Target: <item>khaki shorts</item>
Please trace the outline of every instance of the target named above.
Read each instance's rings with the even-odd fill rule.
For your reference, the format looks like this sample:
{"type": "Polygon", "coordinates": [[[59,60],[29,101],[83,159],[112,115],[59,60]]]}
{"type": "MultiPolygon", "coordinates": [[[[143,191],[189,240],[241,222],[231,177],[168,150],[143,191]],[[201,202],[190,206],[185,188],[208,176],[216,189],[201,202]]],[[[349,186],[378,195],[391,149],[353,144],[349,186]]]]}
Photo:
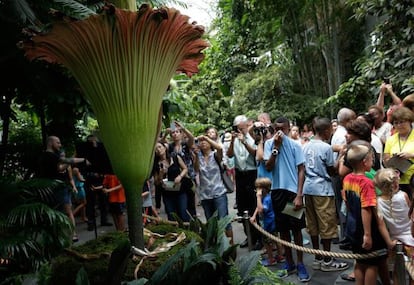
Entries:
{"type": "Polygon", "coordinates": [[[305,195],[306,216],[306,220],[307,230],[310,236],[317,236],[319,235],[321,239],[332,239],[338,237],[338,227],[337,229],[338,222],[335,204],[335,198],[332,196],[321,196],[305,195]]]}

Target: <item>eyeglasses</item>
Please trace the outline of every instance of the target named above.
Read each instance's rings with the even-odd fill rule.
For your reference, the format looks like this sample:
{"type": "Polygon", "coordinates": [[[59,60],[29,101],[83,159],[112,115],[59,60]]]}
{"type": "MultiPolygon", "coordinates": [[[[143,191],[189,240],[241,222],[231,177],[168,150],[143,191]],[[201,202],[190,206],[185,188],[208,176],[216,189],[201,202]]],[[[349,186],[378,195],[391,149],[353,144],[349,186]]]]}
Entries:
{"type": "Polygon", "coordinates": [[[395,126],[403,124],[409,121],[403,120],[400,121],[394,121],[393,124],[395,126]]]}

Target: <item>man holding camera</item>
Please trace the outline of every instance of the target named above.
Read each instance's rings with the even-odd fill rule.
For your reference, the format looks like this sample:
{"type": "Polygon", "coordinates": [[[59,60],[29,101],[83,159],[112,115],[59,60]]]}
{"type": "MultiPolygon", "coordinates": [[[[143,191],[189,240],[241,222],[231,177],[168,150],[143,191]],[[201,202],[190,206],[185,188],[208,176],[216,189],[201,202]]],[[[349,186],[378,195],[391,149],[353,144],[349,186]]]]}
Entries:
{"type": "MultiPolygon", "coordinates": [[[[272,181],[271,194],[272,204],[275,215],[276,229],[283,240],[290,242],[292,231],[295,244],[299,246],[303,246],[303,242],[302,229],[306,227],[304,215],[298,216],[291,215],[287,210],[291,205],[296,212],[303,208],[303,186],[305,178],[305,168],[304,164],[305,160],[301,146],[295,142],[288,136],[290,129],[290,123],[288,119],[280,116],[275,122],[274,127],[274,134],[273,138],[266,141],[264,147],[264,158],[267,170],[272,172],[272,181]]],[[[310,280],[310,277],[303,262],[303,252],[297,250],[297,264],[295,265],[290,247],[285,246],[285,254],[286,260],[278,276],[282,278],[287,276],[292,273],[297,272],[298,278],[301,282],[306,282],[310,280]]]]}
{"type": "MultiPolygon", "coordinates": [[[[247,210],[250,216],[252,216],[256,208],[256,198],[254,190],[255,188],[254,183],[257,176],[257,171],[255,158],[256,148],[255,140],[249,132],[248,119],[245,115],[240,115],[235,117],[233,124],[232,139],[227,154],[228,157],[234,157],[235,163],[236,197],[236,201],[239,215],[243,215],[243,212],[247,210]]],[[[254,250],[259,250],[263,247],[260,241],[260,234],[251,226],[250,231],[252,242],[254,245],[254,250]]],[[[248,247],[247,239],[239,246],[244,247],[248,247]]],[[[244,231],[247,234],[245,227],[244,231]]]]}

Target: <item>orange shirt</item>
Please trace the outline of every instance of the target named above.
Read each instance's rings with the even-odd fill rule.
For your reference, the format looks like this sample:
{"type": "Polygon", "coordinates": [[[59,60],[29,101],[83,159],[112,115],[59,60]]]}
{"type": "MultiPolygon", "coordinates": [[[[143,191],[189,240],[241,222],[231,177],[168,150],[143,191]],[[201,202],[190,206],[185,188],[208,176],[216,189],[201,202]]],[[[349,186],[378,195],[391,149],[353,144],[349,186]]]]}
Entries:
{"type": "MultiPolygon", "coordinates": [[[[108,199],[110,203],[125,203],[126,201],[124,189],[122,186],[120,189],[107,193],[109,194],[108,199]]],[[[103,185],[107,189],[115,187],[121,184],[120,180],[115,176],[117,175],[108,174],[104,176],[103,185]]]]}

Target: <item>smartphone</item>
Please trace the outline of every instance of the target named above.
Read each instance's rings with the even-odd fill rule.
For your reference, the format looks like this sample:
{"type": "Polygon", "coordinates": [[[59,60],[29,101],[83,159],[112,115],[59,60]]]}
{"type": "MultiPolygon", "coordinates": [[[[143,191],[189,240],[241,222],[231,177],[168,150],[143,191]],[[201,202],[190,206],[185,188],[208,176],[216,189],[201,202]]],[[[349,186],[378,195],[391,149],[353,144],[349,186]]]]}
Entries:
{"type": "Polygon", "coordinates": [[[386,77],[383,77],[383,82],[386,84],[390,84],[390,79],[386,77]]]}

